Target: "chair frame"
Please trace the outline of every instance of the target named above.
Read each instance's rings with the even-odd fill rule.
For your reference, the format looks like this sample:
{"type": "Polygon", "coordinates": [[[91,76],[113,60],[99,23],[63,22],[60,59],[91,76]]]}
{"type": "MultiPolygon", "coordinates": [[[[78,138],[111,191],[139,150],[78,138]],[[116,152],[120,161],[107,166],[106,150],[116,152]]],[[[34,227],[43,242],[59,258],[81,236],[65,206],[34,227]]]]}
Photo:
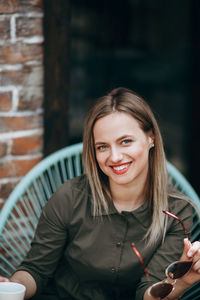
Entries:
{"type": "MultiPolygon", "coordinates": [[[[38,163],[37,165],[30,170],[16,186],[8,198],[0,213],[0,238],[3,230],[9,216],[10,212],[17,203],[19,198],[23,195],[26,190],[32,183],[34,179],[38,177],[42,173],[49,169],[52,165],[67,157],[70,157],[74,155],[74,153],[79,154],[83,153],[82,152],[82,143],[78,143],[61,149],[51,154],[38,163]]],[[[81,174],[81,170],[79,168],[77,163],[77,169],[78,167],[77,173],[81,174]]],[[[74,177],[72,173],[69,178],[66,178],[67,181],[70,177],[72,178],[74,177]]],[[[49,194],[50,198],[51,194],[49,194]]]]}

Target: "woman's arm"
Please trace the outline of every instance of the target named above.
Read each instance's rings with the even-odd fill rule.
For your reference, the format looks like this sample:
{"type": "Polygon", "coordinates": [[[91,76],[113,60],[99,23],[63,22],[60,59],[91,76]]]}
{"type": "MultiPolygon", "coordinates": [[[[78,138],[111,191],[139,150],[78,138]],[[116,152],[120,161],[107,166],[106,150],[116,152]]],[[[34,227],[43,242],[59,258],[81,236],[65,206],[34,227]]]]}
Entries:
{"type": "Polygon", "coordinates": [[[28,299],[33,296],[36,292],[36,283],[34,279],[31,275],[31,274],[25,271],[17,271],[17,272],[13,274],[13,275],[10,279],[10,281],[19,283],[23,284],[26,288],[25,299],[28,299]]]}
{"type": "Polygon", "coordinates": [[[32,297],[36,292],[36,283],[34,279],[31,275],[31,274],[25,271],[16,271],[11,278],[1,277],[0,278],[0,282],[16,282],[22,284],[26,287],[25,299],[28,299],[32,297]]]}

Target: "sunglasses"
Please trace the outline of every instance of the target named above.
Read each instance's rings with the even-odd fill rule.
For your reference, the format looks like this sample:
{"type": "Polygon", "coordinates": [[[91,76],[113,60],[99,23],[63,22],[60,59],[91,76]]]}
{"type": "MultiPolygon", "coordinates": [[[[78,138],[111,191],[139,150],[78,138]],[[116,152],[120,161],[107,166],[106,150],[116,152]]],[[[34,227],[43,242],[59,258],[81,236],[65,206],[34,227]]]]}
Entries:
{"type": "MultiPolygon", "coordinates": [[[[164,280],[155,284],[154,284],[150,287],[149,294],[153,297],[157,298],[162,299],[166,297],[171,293],[174,288],[174,285],[176,281],[176,279],[182,278],[183,276],[189,272],[192,266],[192,261],[176,261],[172,263],[166,268],[165,273],[167,278],[164,280]]],[[[135,253],[138,257],[143,268],[145,274],[150,284],[150,282],[151,282],[149,274],[140,253],[137,249],[134,243],[132,243],[131,247],[135,253]]],[[[186,235],[188,236],[186,229],[182,220],[178,217],[170,212],[166,211],[162,212],[169,216],[178,220],[181,224],[186,235]]]]}

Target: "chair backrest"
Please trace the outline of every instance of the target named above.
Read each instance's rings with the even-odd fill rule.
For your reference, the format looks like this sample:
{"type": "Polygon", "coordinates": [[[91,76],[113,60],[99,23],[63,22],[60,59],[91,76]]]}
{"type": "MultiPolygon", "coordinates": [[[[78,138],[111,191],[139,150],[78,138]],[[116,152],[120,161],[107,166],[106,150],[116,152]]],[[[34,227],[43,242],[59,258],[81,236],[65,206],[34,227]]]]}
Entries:
{"type": "Polygon", "coordinates": [[[29,249],[42,209],[50,197],[62,183],[69,179],[79,175],[83,172],[82,165],[82,144],[80,143],[59,150],[45,158],[40,162],[23,178],[10,195],[0,213],[0,275],[10,276],[26,255],[29,249]]]}
{"type": "MultiPolygon", "coordinates": [[[[50,155],[37,164],[21,181],[15,188],[7,200],[0,214],[0,275],[10,276],[21,262],[30,248],[30,244],[34,234],[42,209],[50,197],[62,183],[69,179],[79,175],[83,173],[82,162],[82,143],[68,146],[50,155]]],[[[167,163],[168,170],[171,178],[176,187],[193,200],[200,211],[200,201],[197,195],[191,185],[177,169],[169,163],[167,163]]],[[[197,216],[193,230],[192,238],[199,238],[199,231],[198,227],[199,223],[197,216]]]]}

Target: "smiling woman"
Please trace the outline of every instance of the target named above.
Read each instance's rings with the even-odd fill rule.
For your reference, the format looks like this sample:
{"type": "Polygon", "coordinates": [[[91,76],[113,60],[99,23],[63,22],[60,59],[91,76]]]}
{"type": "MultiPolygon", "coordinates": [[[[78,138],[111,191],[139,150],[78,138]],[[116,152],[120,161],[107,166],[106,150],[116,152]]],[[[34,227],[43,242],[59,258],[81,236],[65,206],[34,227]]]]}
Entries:
{"type": "Polygon", "coordinates": [[[148,104],[139,96],[132,91],[124,88],[119,88],[112,91],[97,101],[91,110],[85,124],[83,140],[83,161],[85,174],[67,181],[58,189],[48,201],[42,213],[30,251],[25,259],[10,279],[0,278],[0,281],[7,280],[19,282],[26,286],[26,299],[34,296],[34,300],[54,299],[85,300],[155,300],[155,288],[159,295],[163,294],[162,282],[157,285],[155,283],[162,281],[167,282],[165,268],[173,262],[192,261],[192,266],[186,274],[170,284],[167,299],[177,299],[189,287],[200,280],[200,242],[191,243],[185,234],[178,220],[187,228],[187,234],[191,232],[193,213],[190,200],[177,192],[172,191],[168,179],[165,156],[161,135],[156,121],[148,104]],[[146,277],[147,268],[150,281],[146,277]],[[168,210],[168,216],[162,213],[168,210]],[[173,214],[176,218],[167,218],[173,214]],[[148,288],[152,284],[152,289],[148,288]]]}
{"type": "MultiPolygon", "coordinates": [[[[114,90],[107,95],[99,99],[96,104],[91,110],[86,123],[84,134],[84,145],[83,154],[86,172],[88,176],[93,193],[94,201],[93,210],[96,215],[101,214],[102,206],[106,212],[108,208],[108,199],[112,199],[114,203],[123,202],[129,210],[136,208],[147,199],[154,202],[154,206],[164,210],[168,205],[168,193],[167,186],[168,182],[165,155],[162,140],[158,126],[154,116],[148,104],[138,95],[132,91],[122,88],[114,90]],[[130,179],[130,185],[116,186],[116,180],[122,183],[130,179]],[[96,160],[98,164],[96,169],[96,160]]],[[[158,209],[155,209],[153,214],[152,223],[147,234],[149,237],[148,243],[153,243],[159,236],[165,232],[165,219],[158,209]]]]}

